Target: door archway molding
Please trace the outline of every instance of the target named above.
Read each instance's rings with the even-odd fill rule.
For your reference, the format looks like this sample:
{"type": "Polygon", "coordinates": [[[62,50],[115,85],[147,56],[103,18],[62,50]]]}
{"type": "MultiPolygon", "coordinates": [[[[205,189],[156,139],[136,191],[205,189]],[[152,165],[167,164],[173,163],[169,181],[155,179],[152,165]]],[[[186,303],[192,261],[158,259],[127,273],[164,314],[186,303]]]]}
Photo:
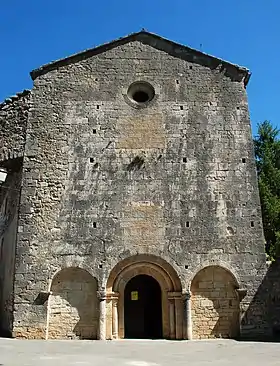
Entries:
{"type": "Polygon", "coordinates": [[[153,277],[158,283],[162,292],[162,319],[163,337],[171,339],[183,339],[183,309],[182,286],[178,275],[171,265],[161,258],[151,255],[143,255],[143,254],[127,258],[116,265],[111,272],[108,279],[106,288],[107,310],[107,338],[112,339],[124,338],[124,290],[127,283],[133,278],[138,275],[147,275],[153,277]]]}

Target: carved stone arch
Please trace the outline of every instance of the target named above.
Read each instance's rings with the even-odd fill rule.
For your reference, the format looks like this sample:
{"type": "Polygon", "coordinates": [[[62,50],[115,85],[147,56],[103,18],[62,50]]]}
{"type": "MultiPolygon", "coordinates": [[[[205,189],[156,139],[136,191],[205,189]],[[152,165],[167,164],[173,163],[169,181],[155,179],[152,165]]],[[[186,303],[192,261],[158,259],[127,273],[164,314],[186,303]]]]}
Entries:
{"type": "Polygon", "coordinates": [[[107,337],[115,337],[124,338],[124,293],[126,285],[130,280],[139,275],[145,275],[153,277],[158,283],[161,289],[162,301],[162,318],[163,334],[164,338],[175,338],[179,339],[183,337],[183,314],[182,291],[182,285],[179,277],[176,271],[168,262],[161,258],[153,255],[144,254],[140,254],[125,259],[116,264],[109,275],[106,286],[108,302],[107,333],[107,337]],[[114,299],[114,305],[117,301],[117,308],[110,303],[110,298],[114,299]],[[174,320],[176,318],[176,324],[171,324],[174,320]],[[110,315],[115,312],[115,318],[110,315]],[[170,304],[173,306],[170,311],[170,304]],[[175,312],[172,316],[172,311],[175,312]]]}
{"type": "Polygon", "coordinates": [[[127,258],[117,263],[110,273],[107,282],[107,291],[114,291],[113,286],[115,290],[115,282],[117,278],[122,272],[125,273],[127,268],[140,267],[152,268],[153,267],[155,271],[161,272],[166,279],[172,287],[171,291],[182,291],[182,285],[178,274],[172,266],[165,260],[157,256],[148,254],[139,254],[127,258]]]}
{"type": "Polygon", "coordinates": [[[47,338],[52,339],[97,339],[98,331],[98,322],[99,314],[98,307],[97,290],[98,284],[97,279],[84,269],[77,267],[66,267],[55,273],[50,285],[50,296],[48,302],[48,313],[47,338]]]}

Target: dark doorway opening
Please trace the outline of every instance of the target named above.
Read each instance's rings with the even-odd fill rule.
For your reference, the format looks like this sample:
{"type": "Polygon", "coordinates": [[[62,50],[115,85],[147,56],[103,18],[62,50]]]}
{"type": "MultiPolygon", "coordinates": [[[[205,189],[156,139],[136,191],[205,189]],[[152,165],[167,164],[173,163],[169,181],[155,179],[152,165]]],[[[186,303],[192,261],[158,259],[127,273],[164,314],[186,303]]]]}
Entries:
{"type": "Polygon", "coordinates": [[[158,339],[162,338],[162,312],[161,289],[159,284],[153,277],[146,275],[138,275],[131,279],[126,285],[124,295],[124,312],[125,334],[125,338],[143,338],[158,339]]]}

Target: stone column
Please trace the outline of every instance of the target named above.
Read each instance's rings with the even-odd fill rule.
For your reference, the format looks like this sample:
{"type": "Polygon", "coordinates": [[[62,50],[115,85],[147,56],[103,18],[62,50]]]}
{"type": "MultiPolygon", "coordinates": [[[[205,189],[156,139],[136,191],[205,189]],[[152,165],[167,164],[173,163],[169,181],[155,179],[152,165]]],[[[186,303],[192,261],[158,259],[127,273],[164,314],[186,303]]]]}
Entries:
{"type": "Polygon", "coordinates": [[[170,339],[176,339],[175,336],[175,311],[174,300],[173,298],[169,298],[169,313],[170,331],[170,339]]]}
{"type": "Polygon", "coordinates": [[[100,300],[99,307],[99,339],[102,340],[106,340],[106,292],[104,291],[100,291],[99,294],[99,302],[100,300]]]}
{"type": "Polygon", "coordinates": [[[191,340],[192,338],[192,327],[191,310],[191,293],[189,292],[185,294],[185,311],[186,329],[186,335],[188,340],[191,340]]]}
{"type": "Polygon", "coordinates": [[[239,334],[238,335],[239,337],[242,336],[242,319],[249,305],[250,304],[243,304],[242,301],[245,297],[247,294],[247,289],[243,288],[238,288],[234,291],[236,291],[237,298],[239,302],[239,326],[238,330],[239,334]]]}
{"type": "Polygon", "coordinates": [[[176,326],[176,339],[182,339],[183,337],[183,328],[182,305],[182,295],[180,292],[180,296],[177,297],[176,295],[175,300],[175,308],[176,326]]]}
{"type": "Polygon", "coordinates": [[[113,339],[118,339],[118,297],[114,297],[113,299],[112,297],[112,333],[113,339]]]}

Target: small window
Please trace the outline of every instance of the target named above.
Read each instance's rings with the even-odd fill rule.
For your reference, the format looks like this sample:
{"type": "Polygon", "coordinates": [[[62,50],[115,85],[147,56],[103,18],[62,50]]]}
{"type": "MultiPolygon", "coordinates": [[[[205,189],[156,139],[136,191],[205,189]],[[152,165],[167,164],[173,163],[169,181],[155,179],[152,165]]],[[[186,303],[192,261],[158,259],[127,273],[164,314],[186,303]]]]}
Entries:
{"type": "Polygon", "coordinates": [[[185,157],[183,157],[183,162],[186,163],[187,162],[187,158],[185,157]]]}
{"type": "Polygon", "coordinates": [[[188,229],[190,226],[190,222],[188,221],[186,221],[185,225],[188,229]]]}
{"type": "Polygon", "coordinates": [[[246,158],[242,158],[242,163],[246,163],[246,158]]]}
{"type": "Polygon", "coordinates": [[[143,105],[148,103],[149,102],[153,99],[155,95],[155,91],[152,85],[146,82],[141,81],[133,83],[129,87],[127,93],[128,98],[135,103],[139,105],[143,105]]]}
{"type": "Polygon", "coordinates": [[[92,224],[93,228],[95,228],[97,227],[97,223],[95,222],[93,222],[93,226],[92,224]]]}
{"type": "Polygon", "coordinates": [[[133,95],[133,100],[139,103],[145,103],[149,101],[149,96],[147,92],[139,90],[140,91],[136,91],[133,95]]]}
{"type": "Polygon", "coordinates": [[[94,158],[91,157],[90,159],[90,163],[94,163],[94,158]]]}
{"type": "Polygon", "coordinates": [[[253,228],[255,226],[254,221],[251,221],[251,227],[253,228]]]}
{"type": "Polygon", "coordinates": [[[95,129],[93,129],[93,134],[96,134],[97,132],[97,130],[95,129]]]}

